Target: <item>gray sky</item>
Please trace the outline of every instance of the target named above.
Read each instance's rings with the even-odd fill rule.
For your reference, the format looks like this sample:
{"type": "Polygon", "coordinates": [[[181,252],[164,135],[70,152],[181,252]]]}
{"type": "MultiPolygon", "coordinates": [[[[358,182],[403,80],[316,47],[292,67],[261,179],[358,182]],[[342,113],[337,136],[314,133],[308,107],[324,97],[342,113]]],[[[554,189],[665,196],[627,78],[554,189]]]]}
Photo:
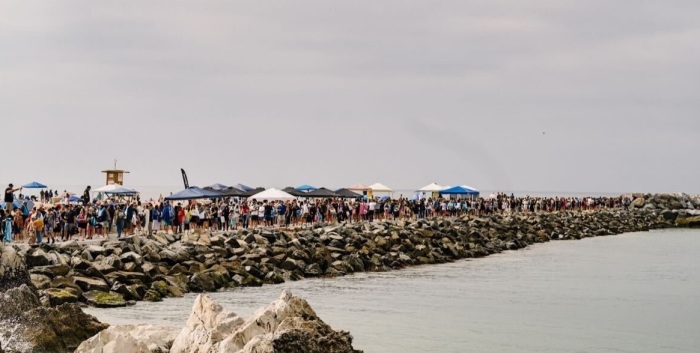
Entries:
{"type": "Polygon", "coordinates": [[[673,191],[700,192],[700,3],[696,1],[597,0],[357,1],[49,1],[8,0],[0,2],[0,107],[2,146],[7,149],[0,172],[0,183],[35,181],[64,185],[102,184],[101,170],[117,159],[130,172],[126,185],[181,185],[179,168],[186,168],[191,184],[234,183],[281,187],[306,183],[336,187],[380,181],[395,188],[416,188],[428,183],[467,184],[486,190],[586,191],[673,191]]]}

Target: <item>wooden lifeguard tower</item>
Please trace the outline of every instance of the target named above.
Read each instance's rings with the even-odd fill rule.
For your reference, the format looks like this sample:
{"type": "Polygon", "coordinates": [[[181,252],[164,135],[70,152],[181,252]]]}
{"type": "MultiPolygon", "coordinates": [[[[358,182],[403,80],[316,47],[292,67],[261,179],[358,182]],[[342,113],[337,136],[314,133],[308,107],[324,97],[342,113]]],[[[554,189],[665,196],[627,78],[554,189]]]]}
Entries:
{"type": "Polygon", "coordinates": [[[123,185],[123,175],[130,172],[128,171],[117,169],[117,162],[115,158],[114,165],[114,169],[110,170],[104,170],[101,172],[106,174],[106,185],[114,184],[123,185]]]}

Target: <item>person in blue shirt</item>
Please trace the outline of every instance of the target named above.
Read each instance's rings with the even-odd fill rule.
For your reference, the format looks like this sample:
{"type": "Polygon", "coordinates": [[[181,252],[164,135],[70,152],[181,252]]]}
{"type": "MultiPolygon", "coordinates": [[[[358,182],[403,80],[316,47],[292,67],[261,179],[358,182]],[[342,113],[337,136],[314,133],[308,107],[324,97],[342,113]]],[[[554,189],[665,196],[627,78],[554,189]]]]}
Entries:
{"type": "Polygon", "coordinates": [[[159,223],[161,219],[161,215],[157,206],[152,208],[151,213],[151,222],[153,225],[153,229],[156,233],[160,228],[160,227],[159,223]]]}
{"type": "Polygon", "coordinates": [[[163,208],[161,216],[162,221],[163,225],[163,229],[167,232],[169,231],[172,225],[172,219],[174,215],[174,213],[172,210],[172,206],[166,201],[163,208]]]}
{"type": "Polygon", "coordinates": [[[29,208],[27,204],[27,201],[23,201],[22,203],[21,210],[23,219],[26,223],[26,221],[29,216],[30,212],[29,208]]]}

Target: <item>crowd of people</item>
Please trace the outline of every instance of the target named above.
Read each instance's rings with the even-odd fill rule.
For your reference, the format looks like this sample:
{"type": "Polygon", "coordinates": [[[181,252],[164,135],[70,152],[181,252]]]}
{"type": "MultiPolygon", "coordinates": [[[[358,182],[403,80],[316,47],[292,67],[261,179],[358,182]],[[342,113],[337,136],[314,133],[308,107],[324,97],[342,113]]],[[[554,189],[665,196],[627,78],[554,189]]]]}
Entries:
{"type": "MultiPolygon", "coordinates": [[[[21,190],[9,184],[5,192],[5,209],[0,210],[0,218],[3,222],[0,231],[1,238],[6,242],[14,241],[34,243],[64,241],[76,237],[81,240],[105,236],[114,232],[119,237],[137,234],[147,234],[160,231],[176,233],[195,231],[226,231],[259,227],[297,227],[311,225],[315,223],[364,222],[456,217],[466,215],[483,215],[499,213],[521,213],[594,210],[601,208],[628,208],[632,200],[626,197],[517,197],[500,193],[487,198],[474,197],[466,198],[425,198],[417,200],[382,198],[369,199],[365,198],[351,199],[332,198],[318,199],[299,199],[288,201],[260,201],[232,198],[198,201],[169,202],[162,199],[143,203],[139,198],[125,199],[91,200],[90,187],[86,188],[78,204],[63,203],[59,204],[43,203],[37,207],[30,207],[25,199],[18,208],[15,203],[14,193],[21,190]]],[[[58,194],[47,192],[42,195],[42,201],[49,201],[58,194]]]]}

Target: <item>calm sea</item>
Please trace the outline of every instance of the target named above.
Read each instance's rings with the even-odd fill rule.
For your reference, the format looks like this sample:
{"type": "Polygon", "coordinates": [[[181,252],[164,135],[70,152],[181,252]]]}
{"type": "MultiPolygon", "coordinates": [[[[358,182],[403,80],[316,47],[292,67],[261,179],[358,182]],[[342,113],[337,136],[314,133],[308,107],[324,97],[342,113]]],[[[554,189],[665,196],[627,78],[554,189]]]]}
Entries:
{"type": "MultiPolygon", "coordinates": [[[[275,300],[284,287],[307,299],[320,316],[334,328],[350,331],[355,338],[354,347],[370,352],[592,352],[700,352],[700,231],[671,230],[540,244],[524,250],[509,252],[485,258],[384,273],[361,274],[335,279],[302,281],[258,288],[245,288],[210,295],[226,307],[247,317],[257,308],[275,300]]],[[[121,309],[88,309],[89,313],[110,324],[149,323],[181,327],[188,317],[195,294],[178,299],[169,299],[161,303],[139,303],[135,306],[121,309]]]]}

